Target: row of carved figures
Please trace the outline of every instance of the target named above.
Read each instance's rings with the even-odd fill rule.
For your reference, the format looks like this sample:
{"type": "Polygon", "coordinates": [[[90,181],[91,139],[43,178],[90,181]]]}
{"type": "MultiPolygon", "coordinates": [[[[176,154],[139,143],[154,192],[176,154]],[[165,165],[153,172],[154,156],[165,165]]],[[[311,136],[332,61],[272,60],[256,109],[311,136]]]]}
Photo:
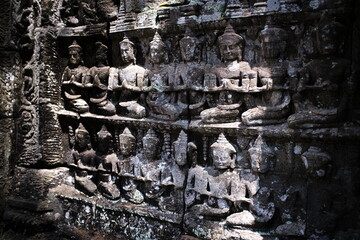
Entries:
{"type": "Polygon", "coordinates": [[[331,22],[319,28],[318,32],[321,36],[316,43],[323,58],[312,60],[301,68],[294,69],[289,61],[281,59],[281,55],[285,51],[284,30],[274,27],[264,27],[259,36],[265,61],[261,66],[252,66],[242,59],[244,39],[228,24],[224,32],[217,40],[221,56],[222,63],[213,67],[198,61],[199,42],[189,31],[180,41],[180,48],[183,62],[175,67],[168,62],[168,48],[157,32],[150,44],[149,59],[152,65],[148,70],[136,64],[134,45],[126,36],[120,43],[120,53],[123,64],[119,69],[107,66],[107,47],[101,43],[97,43],[96,57],[97,65],[89,69],[81,64],[81,47],[75,42],[69,46],[70,64],[65,70],[62,79],[62,87],[65,109],[80,113],[91,112],[96,114],[110,116],[118,114],[134,118],[143,118],[149,116],[157,119],[174,121],[183,118],[188,118],[189,112],[194,119],[199,118],[205,123],[221,123],[241,120],[244,125],[261,125],[282,123],[287,120],[289,127],[320,127],[335,123],[338,119],[338,104],[344,100],[339,98],[339,84],[346,87],[349,76],[347,60],[334,58],[337,54],[340,42],[337,35],[343,28],[339,23],[331,22]],[[333,31],[329,35],[329,27],[333,31]]]}
{"type": "MultiPolygon", "coordinates": [[[[228,225],[242,225],[245,220],[250,218],[252,222],[267,222],[273,217],[275,209],[273,202],[267,202],[271,190],[262,187],[260,180],[260,175],[267,173],[274,163],[275,152],[273,148],[267,145],[263,137],[259,135],[255,141],[246,149],[250,157],[250,168],[239,167],[236,161],[238,152],[222,133],[217,137],[216,141],[211,144],[204,160],[205,164],[198,164],[198,146],[193,142],[188,142],[187,134],[181,130],[177,139],[161,155],[160,151],[162,141],[155,130],[149,129],[141,141],[142,146],[139,150],[139,141],[127,127],[118,137],[118,152],[113,150],[117,141],[104,125],[96,135],[96,151],[92,146],[91,135],[81,123],[74,133],[74,148],[71,153],[75,166],[75,182],[77,189],[90,196],[100,193],[111,200],[124,199],[134,204],[143,204],[150,205],[162,211],[182,212],[184,201],[186,206],[186,211],[199,215],[226,221],[228,225]],[[249,207],[244,209],[244,204],[249,207]]],[[[305,167],[322,177],[331,159],[328,154],[315,147],[311,147],[300,156],[304,162],[305,167]]],[[[169,145],[171,140],[167,139],[169,145]]]]}
{"type": "Polygon", "coordinates": [[[140,204],[144,202],[154,204],[162,210],[179,212],[184,199],[182,192],[186,191],[185,203],[189,210],[205,216],[219,216],[230,215],[242,202],[251,203],[252,197],[256,195],[260,187],[258,174],[269,171],[270,158],[275,156],[260,135],[248,151],[250,152],[252,169],[241,170],[236,165],[236,151],[234,147],[226,138],[224,134],[220,134],[215,142],[210,147],[210,157],[213,161],[212,166],[203,167],[197,163],[197,146],[192,142],[188,142],[187,134],[181,130],[177,140],[172,143],[172,156],[167,159],[160,155],[161,141],[154,130],[150,129],[142,140],[143,149],[140,153],[136,153],[136,139],[129,129],[125,128],[119,136],[119,153],[115,153],[113,149],[113,136],[104,125],[97,135],[97,147],[95,152],[91,145],[91,136],[81,123],[75,132],[75,142],[72,154],[77,169],[75,178],[77,188],[90,196],[99,191],[106,197],[113,200],[121,198],[122,193],[124,198],[133,203],[140,204]],[[189,164],[189,157],[193,162],[189,164]],[[204,196],[207,200],[203,204],[204,196]]]}

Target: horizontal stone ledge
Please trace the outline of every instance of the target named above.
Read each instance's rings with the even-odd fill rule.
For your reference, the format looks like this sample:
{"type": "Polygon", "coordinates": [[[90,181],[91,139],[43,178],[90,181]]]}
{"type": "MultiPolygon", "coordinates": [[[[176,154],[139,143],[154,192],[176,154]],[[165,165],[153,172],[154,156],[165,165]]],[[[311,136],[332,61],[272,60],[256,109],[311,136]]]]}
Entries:
{"type": "Polygon", "coordinates": [[[65,110],[61,110],[56,113],[60,116],[72,119],[78,120],[82,119],[95,120],[99,121],[99,122],[111,125],[130,125],[149,128],[153,126],[159,129],[166,129],[170,130],[175,129],[188,129],[188,120],[168,121],[164,121],[146,118],[138,119],[120,116],[118,115],[110,116],[106,116],[98,115],[90,113],[79,114],[69,111],[65,110]]]}
{"type": "Polygon", "coordinates": [[[58,32],[58,37],[84,37],[88,36],[101,35],[106,36],[107,34],[107,23],[98,23],[100,24],[95,24],[79,26],[75,27],[64,27],[59,29],[58,32]]]}
{"type": "Polygon", "coordinates": [[[176,224],[181,224],[182,218],[182,214],[178,213],[178,214],[171,212],[165,212],[158,209],[154,207],[144,204],[133,204],[122,199],[113,201],[115,200],[110,201],[104,197],[100,195],[95,197],[88,197],[79,192],[73,187],[65,185],[61,185],[51,190],[52,193],[56,195],[60,199],[65,200],[71,202],[71,201],[80,203],[82,205],[88,204],[100,209],[110,211],[115,213],[134,214],[139,216],[151,218],[176,224]]]}
{"type": "Polygon", "coordinates": [[[338,127],[314,128],[301,128],[293,129],[288,127],[286,123],[274,125],[248,126],[240,122],[206,124],[199,120],[193,120],[189,121],[185,120],[171,121],[163,121],[145,118],[141,119],[136,119],[117,115],[111,116],[103,116],[90,113],[80,114],[65,110],[61,110],[57,112],[59,117],[63,117],[79,121],[83,119],[98,121],[103,124],[116,125],[131,125],[137,127],[143,127],[147,128],[152,127],[159,129],[166,129],[171,130],[178,129],[182,129],[203,134],[216,134],[225,133],[231,136],[255,136],[260,135],[273,138],[283,138],[290,139],[294,138],[329,139],[333,140],[340,139],[360,139],[360,125],[351,125],[347,126],[343,124],[338,127]]]}

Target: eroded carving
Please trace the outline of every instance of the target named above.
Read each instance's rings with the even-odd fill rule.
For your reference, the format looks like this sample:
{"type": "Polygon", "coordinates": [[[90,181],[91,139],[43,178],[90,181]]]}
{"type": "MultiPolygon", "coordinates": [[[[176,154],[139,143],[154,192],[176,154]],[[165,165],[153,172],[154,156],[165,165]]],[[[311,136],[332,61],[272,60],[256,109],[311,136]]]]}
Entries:
{"type": "Polygon", "coordinates": [[[84,113],[89,111],[89,107],[88,103],[84,99],[84,79],[86,72],[87,74],[88,68],[83,65],[82,58],[81,53],[82,55],[82,49],[80,45],[79,46],[75,40],[68,48],[69,50],[69,66],[66,67],[62,76],[62,85],[65,109],[73,111],[79,113],[84,113]]]}
{"type": "Polygon", "coordinates": [[[136,65],[136,61],[134,49],[134,43],[132,42],[125,36],[123,40],[120,43],[120,55],[123,62],[124,66],[120,67],[117,77],[118,77],[114,82],[114,90],[120,91],[119,104],[119,114],[124,115],[135,118],[142,118],[146,116],[146,111],[144,106],[140,104],[141,100],[141,95],[142,91],[148,87],[147,78],[147,71],[143,67],[136,65]]]}

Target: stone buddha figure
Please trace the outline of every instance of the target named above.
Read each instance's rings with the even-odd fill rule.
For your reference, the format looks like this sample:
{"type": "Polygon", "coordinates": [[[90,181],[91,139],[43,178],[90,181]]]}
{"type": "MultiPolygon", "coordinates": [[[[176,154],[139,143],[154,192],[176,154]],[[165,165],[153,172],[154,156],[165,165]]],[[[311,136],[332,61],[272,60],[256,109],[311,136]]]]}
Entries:
{"type": "Polygon", "coordinates": [[[91,87],[90,104],[91,102],[90,111],[96,114],[110,116],[115,114],[116,112],[115,106],[109,101],[108,92],[109,88],[109,84],[110,68],[107,64],[107,50],[108,50],[107,46],[100,42],[96,42],[96,54],[95,56],[97,65],[89,69],[89,70],[85,79],[85,84],[91,84],[92,88],[91,87]]]}
{"type": "MultiPolygon", "coordinates": [[[[252,71],[248,62],[242,61],[242,49],[244,40],[240,35],[236,34],[234,30],[230,24],[228,24],[223,35],[219,36],[218,43],[221,56],[222,64],[213,68],[209,78],[215,78],[219,86],[215,86],[207,90],[210,91],[220,91],[217,101],[212,102],[217,105],[200,113],[201,118],[204,123],[220,123],[236,121],[240,113],[239,109],[242,103],[239,95],[236,91],[240,88],[239,83],[242,75],[252,71]]],[[[209,105],[212,105],[210,100],[208,100],[209,105]]]]}
{"type": "Polygon", "coordinates": [[[75,161],[79,168],[93,170],[96,168],[96,161],[95,156],[96,156],[95,152],[92,148],[89,132],[86,130],[82,123],[80,123],[78,128],[75,131],[75,149],[73,153],[73,157],[75,161]]]}
{"type": "MultiPolygon", "coordinates": [[[[210,155],[213,161],[213,167],[207,168],[201,172],[201,168],[198,168],[198,172],[193,180],[194,184],[189,188],[193,187],[192,190],[202,195],[203,203],[196,204],[199,200],[193,197],[193,202],[186,202],[190,205],[194,204],[189,210],[194,213],[199,215],[215,217],[221,218],[228,215],[232,209],[242,202],[250,203],[250,199],[246,198],[246,186],[241,180],[239,171],[235,169],[236,149],[228,141],[224,135],[225,134],[220,134],[217,140],[210,147],[210,155]],[[200,185],[195,182],[197,181],[203,182],[200,185]],[[206,179],[204,184],[204,179],[199,179],[199,177],[206,179]]],[[[191,176],[189,171],[189,178],[191,176]]]]}
{"type": "Polygon", "coordinates": [[[75,130],[75,144],[73,154],[73,158],[75,162],[80,169],[75,175],[76,187],[81,191],[88,195],[92,196],[96,193],[97,187],[93,180],[93,175],[88,173],[87,169],[88,170],[92,171],[96,169],[96,155],[94,150],[92,149],[91,144],[90,135],[88,131],[84,127],[80,122],[78,129],[75,130]]]}
{"type": "Polygon", "coordinates": [[[177,139],[173,144],[173,155],[171,161],[162,172],[162,186],[167,187],[167,191],[169,192],[168,196],[163,196],[163,199],[159,203],[159,207],[163,210],[171,211],[176,212],[182,212],[183,210],[182,205],[184,201],[183,190],[184,192],[185,182],[188,170],[187,164],[188,162],[187,156],[188,148],[188,138],[186,133],[182,129],[177,139]]]}
{"type": "Polygon", "coordinates": [[[176,92],[169,92],[174,89],[175,77],[175,68],[169,64],[168,59],[168,48],[162,40],[159,34],[156,32],[153,39],[150,43],[150,50],[149,55],[150,61],[152,65],[151,69],[148,74],[151,84],[152,91],[147,95],[146,102],[150,110],[149,115],[155,118],[162,120],[177,120],[182,112],[187,106],[178,101],[176,92]]]}
{"type": "Polygon", "coordinates": [[[246,125],[255,125],[278,124],[285,121],[290,109],[290,101],[291,99],[289,93],[283,89],[288,76],[288,65],[286,61],[278,61],[281,59],[286,47],[286,32],[282,29],[279,28],[266,26],[259,34],[259,39],[261,44],[261,48],[264,61],[260,66],[254,68],[263,84],[263,87],[267,87],[261,93],[257,93],[255,100],[256,107],[248,109],[241,115],[242,123],[246,125]]]}
{"type": "Polygon", "coordinates": [[[84,99],[84,79],[85,75],[89,68],[83,66],[82,57],[81,59],[82,50],[81,46],[74,40],[72,44],[68,48],[70,57],[68,66],[66,67],[62,76],[62,89],[64,100],[65,105],[65,109],[79,113],[84,113],[89,111],[89,107],[88,103],[84,99]]]}
{"type": "Polygon", "coordinates": [[[113,150],[113,138],[111,134],[107,129],[104,124],[101,129],[97,134],[98,142],[97,151],[96,151],[99,174],[99,178],[100,180],[98,186],[99,189],[104,196],[110,199],[118,199],[120,196],[120,192],[116,185],[116,178],[114,174],[119,174],[119,160],[113,150]]]}
{"type": "Polygon", "coordinates": [[[183,61],[177,65],[176,70],[176,78],[177,88],[184,91],[180,91],[180,98],[182,102],[188,102],[191,116],[195,117],[199,117],[200,112],[204,109],[204,105],[206,101],[205,93],[203,93],[204,87],[204,78],[205,72],[209,67],[199,61],[201,61],[201,49],[199,40],[196,38],[190,30],[190,28],[186,28],[185,36],[180,40],[180,46],[181,56],[183,61]]]}
{"type": "Polygon", "coordinates": [[[160,140],[153,129],[149,129],[149,130],[143,139],[143,153],[144,161],[141,166],[141,171],[143,178],[144,183],[145,181],[145,194],[148,199],[152,199],[157,200],[163,193],[165,189],[162,185],[161,180],[161,175],[162,169],[166,168],[166,164],[163,160],[159,160],[160,140]]]}
{"type": "Polygon", "coordinates": [[[136,153],[136,138],[132,134],[128,128],[125,128],[123,132],[119,135],[119,139],[120,159],[119,164],[120,170],[119,174],[121,178],[121,186],[125,193],[125,197],[131,202],[138,204],[142,203],[144,201],[144,197],[142,193],[137,189],[137,184],[135,181],[141,174],[140,165],[140,161],[136,153]]]}
{"type": "Polygon", "coordinates": [[[295,113],[288,118],[287,123],[290,128],[312,128],[333,126],[346,114],[343,114],[347,104],[347,93],[339,94],[339,88],[342,87],[345,91],[351,91],[350,82],[350,61],[338,57],[345,29],[343,25],[337,22],[327,19],[322,19],[319,27],[316,32],[314,41],[317,47],[319,59],[314,59],[305,65],[300,73],[300,77],[297,88],[297,92],[294,96],[294,101],[295,113]]]}
{"type": "Polygon", "coordinates": [[[142,118],[146,116],[146,111],[144,106],[140,104],[141,100],[141,95],[143,91],[147,88],[147,71],[142,67],[136,64],[134,44],[125,36],[123,40],[120,43],[120,53],[123,66],[119,68],[118,76],[118,80],[114,82],[114,90],[120,91],[119,108],[120,114],[135,118],[142,118]]]}

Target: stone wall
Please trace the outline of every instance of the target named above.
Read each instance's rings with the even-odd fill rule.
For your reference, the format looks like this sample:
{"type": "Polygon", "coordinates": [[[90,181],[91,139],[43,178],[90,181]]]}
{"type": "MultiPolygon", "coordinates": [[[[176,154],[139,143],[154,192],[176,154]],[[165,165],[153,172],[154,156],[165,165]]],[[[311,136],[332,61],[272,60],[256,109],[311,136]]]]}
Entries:
{"type": "Polygon", "coordinates": [[[121,239],[356,239],[359,235],[359,159],[360,155],[359,96],[359,63],[357,46],[359,42],[359,4],[352,1],[243,0],[213,1],[127,1],[100,0],[9,1],[1,3],[0,67],[1,93],[0,133],[2,142],[0,169],[1,192],[7,201],[1,207],[4,221],[15,227],[32,232],[53,232],[65,238],[80,238],[79,230],[89,234],[94,232],[121,239]]]}

